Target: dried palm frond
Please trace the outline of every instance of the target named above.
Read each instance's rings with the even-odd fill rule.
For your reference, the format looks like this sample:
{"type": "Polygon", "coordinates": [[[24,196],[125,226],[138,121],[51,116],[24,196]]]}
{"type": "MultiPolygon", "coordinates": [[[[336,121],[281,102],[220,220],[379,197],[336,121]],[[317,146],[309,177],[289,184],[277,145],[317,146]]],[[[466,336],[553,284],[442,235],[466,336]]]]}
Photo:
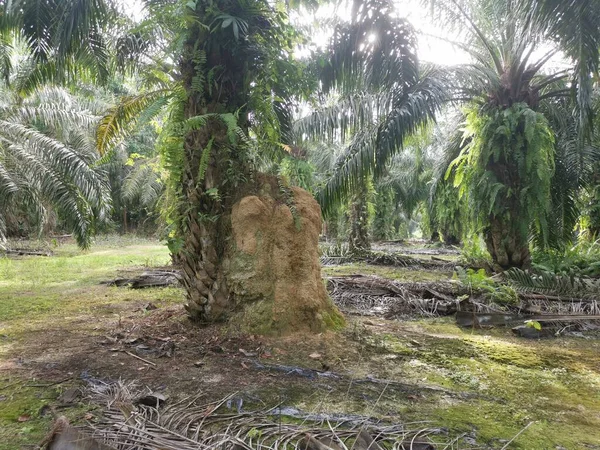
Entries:
{"type": "Polygon", "coordinates": [[[151,407],[135,403],[140,394],[140,388],[134,383],[118,382],[95,390],[92,396],[95,401],[103,402],[106,406],[104,417],[100,422],[93,425],[94,438],[109,444],[119,450],[142,450],[254,449],[350,449],[358,450],[377,449],[435,449],[442,438],[443,431],[436,428],[424,428],[423,423],[393,424],[366,418],[360,421],[339,419],[324,415],[305,418],[297,423],[283,423],[281,417],[284,413],[284,407],[256,412],[225,413],[220,411],[234,396],[228,396],[216,402],[199,404],[200,395],[162,407],[151,407]]]}
{"type": "Polygon", "coordinates": [[[414,314],[428,316],[446,315],[454,313],[461,308],[461,296],[473,293],[473,289],[468,289],[462,285],[454,282],[418,283],[406,283],[387,279],[375,276],[354,276],[350,277],[336,277],[328,278],[328,290],[334,302],[341,308],[365,315],[384,314],[387,318],[414,314]]]}
{"type": "Polygon", "coordinates": [[[452,270],[456,264],[451,261],[446,262],[437,260],[426,260],[396,253],[366,251],[359,254],[342,253],[338,254],[330,248],[320,259],[321,264],[325,266],[355,263],[364,263],[374,265],[400,267],[410,269],[443,270],[452,270]]]}

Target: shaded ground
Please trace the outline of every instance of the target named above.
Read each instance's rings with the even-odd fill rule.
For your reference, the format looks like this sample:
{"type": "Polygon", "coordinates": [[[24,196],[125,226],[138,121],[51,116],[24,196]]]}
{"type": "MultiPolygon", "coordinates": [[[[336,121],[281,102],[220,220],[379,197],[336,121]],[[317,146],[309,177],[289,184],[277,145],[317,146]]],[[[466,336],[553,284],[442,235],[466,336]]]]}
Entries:
{"type": "MultiPolygon", "coordinates": [[[[55,256],[0,259],[0,449],[34,448],[48,428],[51,418],[43,406],[49,404],[75,421],[94,420],[100,411],[84,402],[66,405],[61,394],[71,387],[85,385],[86,378],[138,380],[174,398],[201,393],[210,400],[236,392],[248,409],[284,404],[308,412],[370,415],[398,422],[429,421],[427,427],[441,427],[440,442],[459,436],[460,448],[481,447],[501,448],[530,422],[535,422],[508,447],[528,449],[571,449],[600,448],[600,342],[594,339],[566,338],[528,342],[512,336],[509,330],[461,330],[448,319],[426,319],[402,322],[351,316],[346,331],[312,336],[292,336],[281,339],[244,336],[224,326],[198,328],[188,323],[182,311],[183,292],[175,288],[132,290],[97,284],[126,270],[138,270],[167,263],[167,249],[153,242],[124,238],[99,242],[90,253],[82,253],[70,244],[55,249],[55,256]],[[275,365],[297,366],[315,371],[276,370],[275,365]]],[[[371,273],[391,278],[415,281],[440,280],[452,276],[446,272],[428,272],[361,265],[326,268],[325,274],[371,273]]]]}

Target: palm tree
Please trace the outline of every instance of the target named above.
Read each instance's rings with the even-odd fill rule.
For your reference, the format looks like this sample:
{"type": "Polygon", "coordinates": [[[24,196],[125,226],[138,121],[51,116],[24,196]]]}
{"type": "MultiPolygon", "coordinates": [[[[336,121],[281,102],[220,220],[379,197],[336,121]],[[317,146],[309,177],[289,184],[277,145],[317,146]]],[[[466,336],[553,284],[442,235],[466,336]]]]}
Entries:
{"type": "Polygon", "coordinates": [[[112,218],[114,222],[119,224],[122,232],[127,232],[133,229],[155,230],[159,211],[159,204],[164,192],[163,171],[160,164],[160,159],[155,148],[156,133],[153,127],[149,125],[145,125],[138,130],[121,145],[117,146],[105,165],[109,179],[113,204],[112,218]]]}
{"type": "Polygon", "coordinates": [[[12,230],[22,220],[41,231],[52,215],[56,215],[66,228],[72,230],[79,245],[84,248],[88,247],[96,224],[106,218],[110,204],[106,175],[102,168],[95,166],[99,158],[95,148],[94,129],[99,116],[89,109],[94,105],[85,103],[59,88],[40,88],[24,99],[18,96],[4,84],[0,114],[0,239],[5,239],[6,232],[12,230]]]}
{"type": "Polygon", "coordinates": [[[107,56],[107,43],[103,33],[112,16],[112,8],[102,0],[83,2],[74,0],[37,2],[24,0],[16,0],[0,4],[0,71],[2,75],[2,98],[0,147],[0,236],[5,237],[6,226],[14,225],[14,219],[23,215],[40,229],[53,213],[57,213],[65,225],[73,230],[78,243],[87,248],[97,220],[105,218],[109,204],[104,173],[95,165],[98,158],[94,148],[93,125],[100,113],[97,105],[57,88],[43,88],[48,81],[53,85],[68,84],[74,81],[106,81],[109,71],[109,60],[107,56]]]}
{"type": "Polygon", "coordinates": [[[431,127],[425,127],[405,142],[405,151],[391,159],[386,175],[375,185],[378,193],[388,190],[393,194],[393,203],[395,207],[395,217],[402,218],[409,224],[419,212],[427,206],[433,174],[436,154],[431,127]]]}
{"type": "Polygon", "coordinates": [[[567,2],[516,0],[444,0],[433,2],[438,20],[462,30],[466,35],[466,42],[455,44],[472,56],[472,63],[454,69],[454,99],[465,104],[463,140],[449,140],[454,146],[450,153],[457,152],[456,144],[461,145],[458,158],[451,165],[455,184],[467,199],[475,220],[483,231],[485,241],[495,263],[502,268],[527,266],[530,261],[528,239],[533,228],[544,242],[548,240],[550,226],[547,219],[550,215],[557,149],[564,141],[551,118],[554,110],[561,105],[561,100],[576,94],[578,117],[575,134],[578,138],[577,149],[582,149],[591,115],[588,87],[591,83],[590,70],[597,71],[599,29],[590,25],[600,16],[600,6],[597,1],[567,2]],[[548,62],[562,49],[576,61],[570,69],[553,69],[548,62]],[[573,83],[570,89],[565,83],[570,77],[573,83]]]}
{"type": "Polygon", "coordinates": [[[392,2],[384,0],[371,0],[367,2],[352,1],[352,20],[337,26],[329,49],[331,56],[321,75],[324,94],[330,94],[334,100],[332,104],[324,106],[298,122],[297,127],[299,134],[312,139],[325,139],[343,144],[345,149],[338,157],[330,177],[317,196],[326,214],[331,212],[341,202],[352,196],[353,231],[349,240],[361,250],[369,246],[366,240],[366,186],[372,176],[376,180],[386,172],[386,166],[394,155],[401,151],[407,138],[435,116],[446,96],[441,74],[433,69],[420,69],[416,54],[416,35],[410,24],[394,15],[392,2]]]}
{"type": "Polygon", "coordinates": [[[98,145],[101,150],[108,150],[140,112],[158,105],[168,107],[168,119],[159,139],[162,163],[168,172],[166,218],[171,227],[169,245],[182,267],[183,281],[187,294],[187,311],[193,320],[207,322],[225,319],[232,308],[234,300],[228,287],[225,271],[226,250],[231,238],[230,213],[240,193],[255,191],[252,155],[274,153],[285,143],[288,112],[292,95],[310,91],[312,87],[292,54],[298,35],[288,22],[287,16],[267,0],[212,1],[204,0],[176,3],[165,0],[147,1],[149,18],[122,40],[121,53],[124,60],[136,62],[158,82],[159,89],[126,98],[103,118],[98,134],[98,145]],[[163,62],[149,54],[153,49],[168,56],[167,60],[177,61],[164,73],[163,62]],[[154,39],[157,32],[166,39],[154,39]]]}

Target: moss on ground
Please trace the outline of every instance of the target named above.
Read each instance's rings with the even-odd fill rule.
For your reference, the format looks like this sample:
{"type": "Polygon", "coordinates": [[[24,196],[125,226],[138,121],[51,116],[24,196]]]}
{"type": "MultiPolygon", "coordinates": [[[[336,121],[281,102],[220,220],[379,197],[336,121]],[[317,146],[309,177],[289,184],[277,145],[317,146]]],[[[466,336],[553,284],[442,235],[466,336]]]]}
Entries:
{"type": "Polygon", "coordinates": [[[444,281],[452,278],[452,272],[424,270],[416,270],[399,267],[382,266],[372,265],[361,263],[354,263],[352,264],[333,266],[327,266],[322,268],[322,272],[324,276],[345,276],[357,274],[368,275],[374,275],[399,281],[416,282],[444,281]]]}
{"type": "MultiPolygon", "coordinates": [[[[50,408],[62,392],[68,386],[43,386],[45,382],[12,377],[1,379],[0,390],[0,450],[11,450],[35,443],[39,443],[50,429],[53,416],[50,408]]],[[[65,416],[73,424],[81,423],[85,417],[91,410],[89,404],[79,403],[67,409],[61,409],[55,413],[65,416]]]]}
{"type": "Polygon", "coordinates": [[[398,353],[401,357],[394,360],[397,365],[390,376],[439,386],[475,397],[433,405],[425,403],[416,411],[406,411],[407,416],[414,420],[433,419],[436,425],[447,427],[456,432],[471,433],[482,443],[499,448],[532,421],[534,423],[510,445],[515,449],[592,448],[600,442],[600,356],[598,343],[574,338],[563,338],[552,341],[531,342],[513,337],[508,330],[495,329],[493,337],[480,330],[473,332],[460,329],[449,320],[436,319],[409,324],[407,328],[412,332],[407,338],[387,333],[379,339],[386,352],[398,353]],[[411,344],[415,339],[419,340],[418,345],[411,344]]]}

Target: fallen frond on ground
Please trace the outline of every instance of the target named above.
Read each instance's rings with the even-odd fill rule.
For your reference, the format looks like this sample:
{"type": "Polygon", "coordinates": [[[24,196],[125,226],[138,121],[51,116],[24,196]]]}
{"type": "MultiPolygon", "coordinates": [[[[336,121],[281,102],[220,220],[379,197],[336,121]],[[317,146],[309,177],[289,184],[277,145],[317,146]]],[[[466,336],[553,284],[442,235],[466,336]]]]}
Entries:
{"type": "Polygon", "coordinates": [[[96,384],[91,395],[92,401],[105,405],[103,418],[90,426],[91,436],[97,441],[119,450],[157,450],[240,449],[367,450],[394,449],[399,450],[430,450],[452,448],[453,442],[447,442],[447,432],[438,428],[427,428],[423,422],[403,424],[385,423],[379,420],[365,417],[360,420],[327,416],[318,416],[299,418],[295,415],[287,416],[283,407],[255,412],[242,412],[240,403],[237,412],[223,412],[229,404],[237,402],[234,394],[218,401],[206,404],[199,404],[200,395],[167,405],[159,394],[154,397],[133,383],[118,382],[110,385],[96,384]],[[148,398],[155,398],[155,405],[149,406],[148,398]]]}
{"type": "Polygon", "coordinates": [[[516,335],[538,337],[563,331],[590,330],[598,329],[600,325],[600,312],[596,298],[591,297],[579,298],[539,293],[530,289],[517,289],[515,301],[501,302],[505,298],[496,293],[498,287],[492,280],[489,286],[483,283],[471,284],[456,280],[441,282],[402,282],[374,276],[361,276],[332,277],[327,279],[328,290],[333,300],[339,307],[348,312],[361,315],[376,315],[390,319],[395,318],[441,316],[457,314],[457,322],[460,326],[469,327],[505,326],[534,321],[544,323],[544,333],[535,333],[536,329],[515,330],[516,335]]]}
{"type": "Polygon", "coordinates": [[[462,296],[473,294],[472,290],[457,282],[450,281],[427,283],[401,282],[374,276],[366,276],[332,277],[327,279],[329,293],[335,303],[343,309],[366,315],[384,315],[389,318],[404,315],[423,315],[427,316],[452,314],[459,310],[462,296]]]}
{"type": "Polygon", "coordinates": [[[321,245],[321,251],[322,255],[320,261],[323,266],[337,265],[355,263],[362,263],[374,265],[431,270],[450,270],[454,267],[455,263],[438,258],[434,255],[446,254],[436,249],[402,249],[402,251],[392,251],[386,248],[385,251],[363,251],[359,253],[354,253],[350,252],[346,245],[321,245]],[[430,259],[417,258],[404,253],[406,253],[423,256],[429,256],[430,259]]]}
{"type": "Polygon", "coordinates": [[[174,267],[168,267],[164,268],[154,268],[150,270],[147,270],[140,274],[134,275],[127,277],[121,277],[101,283],[110,286],[125,287],[129,287],[133,289],[139,289],[155,287],[178,286],[181,279],[181,275],[180,270],[174,267]]]}

